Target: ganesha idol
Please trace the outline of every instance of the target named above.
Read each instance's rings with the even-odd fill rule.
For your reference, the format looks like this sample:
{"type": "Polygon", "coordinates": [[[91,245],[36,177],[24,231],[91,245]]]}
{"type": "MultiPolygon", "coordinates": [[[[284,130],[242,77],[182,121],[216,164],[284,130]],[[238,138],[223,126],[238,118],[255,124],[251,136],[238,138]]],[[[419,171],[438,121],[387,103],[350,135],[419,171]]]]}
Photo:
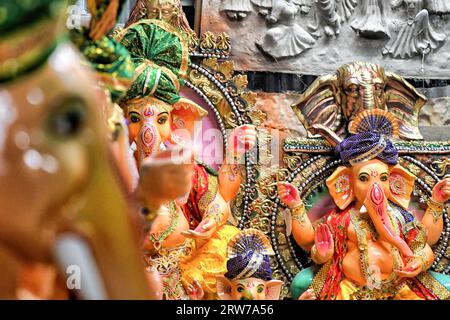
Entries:
{"type": "Polygon", "coordinates": [[[306,276],[300,273],[292,282],[300,299],[330,299],[334,300],[379,299],[449,299],[450,292],[444,284],[448,281],[428,271],[434,259],[434,254],[430,247],[438,241],[443,227],[443,206],[450,196],[450,179],[447,178],[437,183],[428,202],[428,207],[420,222],[408,208],[416,177],[398,164],[398,153],[390,140],[398,136],[399,128],[396,118],[386,110],[373,109],[363,111],[355,115],[349,127],[350,135],[343,140],[324,125],[314,125],[309,129],[324,136],[328,143],[333,146],[341,164],[325,182],[336,207],[325,215],[319,222],[313,224],[307,214],[297,189],[289,183],[279,183],[278,190],[280,198],[292,211],[292,230],[295,241],[310,254],[313,261],[319,267],[313,275],[306,276]]]}
{"type": "Polygon", "coordinates": [[[66,1],[49,1],[39,0],[28,2],[1,0],[0,5],[5,18],[0,21],[0,245],[0,297],[5,298],[17,298],[19,273],[23,267],[35,263],[56,264],[60,266],[63,287],[67,277],[78,272],[80,283],[73,288],[78,297],[88,299],[151,298],[138,252],[136,232],[128,214],[128,204],[112,163],[112,155],[106,145],[106,127],[102,121],[97,105],[99,101],[93,88],[95,84],[84,66],[80,62],[80,57],[75,48],[65,40],[63,15],[66,11],[66,1]]]}
{"type": "MultiPolygon", "coordinates": [[[[143,20],[125,29],[120,37],[121,44],[129,50],[136,65],[136,78],[120,105],[125,109],[128,122],[130,143],[135,146],[135,155],[141,175],[138,190],[138,194],[143,203],[143,211],[152,222],[144,242],[144,250],[149,270],[156,269],[162,277],[164,286],[163,293],[165,299],[197,299],[200,295],[210,299],[216,297],[216,275],[226,271],[226,247],[228,240],[238,232],[237,228],[226,223],[231,214],[229,203],[239,188],[240,180],[235,172],[221,170],[221,175],[207,165],[194,162],[189,153],[184,164],[190,175],[184,175],[174,172],[163,165],[168,161],[176,162],[175,158],[184,159],[168,149],[182,151],[188,148],[192,149],[192,136],[196,122],[200,121],[208,112],[189,99],[179,97],[180,79],[186,74],[189,60],[187,45],[182,35],[172,26],[160,20],[143,20]],[[162,163],[159,177],[146,171],[147,163],[162,163]],[[174,191],[171,198],[159,196],[158,188],[174,191]],[[180,197],[177,193],[181,186],[187,187],[186,195],[180,197]]],[[[240,155],[255,142],[255,132],[251,126],[237,129],[240,135],[235,135],[231,138],[240,155]]]]}
{"type": "Polygon", "coordinates": [[[270,265],[270,258],[274,253],[269,240],[263,232],[259,230],[250,228],[242,230],[229,241],[227,251],[227,272],[222,276],[217,276],[217,291],[221,300],[278,300],[283,282],[279,280],[272,279],[272,271],[270,265]]]}

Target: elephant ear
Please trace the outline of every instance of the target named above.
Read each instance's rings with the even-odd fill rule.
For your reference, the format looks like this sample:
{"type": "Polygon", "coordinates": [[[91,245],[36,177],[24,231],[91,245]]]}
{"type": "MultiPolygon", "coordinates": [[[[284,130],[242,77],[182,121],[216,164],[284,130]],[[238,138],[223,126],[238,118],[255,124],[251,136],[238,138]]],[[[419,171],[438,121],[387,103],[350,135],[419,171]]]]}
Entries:
{"type": "Polygon", "coordinates": [[[335,170],[331,176],[326,179],[326,184],[329,190],[329,194],[333,199],[336,205],[342,210],[349,206],[349,205],[354,199],[354,192],[352,187],[353,183],[352,180],[351,169],[344,166],[340,166],[335,170]]]}
{"type": "Polygon", "coordinates": [[[391,169],[390,174],[390,188],[391,194],[390,199],[395,203],[405,209],[408,209],[409,204],[412,191],[413,193],[414,184],[416,177],[411,173],[407,170],[399,165],[396,165],[391,169]]]}
{"type": "Polygon", "coordinates": [[[220,300],[232,300],[231,293],[231,284],[230,280],[223,276],[217,276],[216,279],[216,287],[218,296],[220,300]]]}
{"type": "Polygon", "coordinates": [[[173,105],[173,109],[171,113],[172,123],[171,121],[172,130],[171,141],[172,143],[181,144],[188,142],[192,140],[192,136],[194,132],[195,126],[196,121],[199,121],[209,113],[204,109],[194,102],[185,98],[181,98],[173,105]]]}
{"type": "Polygon", "coordinates": [[[418,128],[418,117],[421,109],[428,99],[416,90],[413,86],[400,76],[394,73],[386,72],[387,81],[385,87],[386,104],[389,111],[397,117],[399,128],[399,137],[404,139],[413,140],[421,140],[423,137],[418,128]]]}
{"type": "Polygon", "coordinates": [[[271,280],[266,282],[266,300],[279,300],[280,295],[283,282],[279,280],[271,280]]]}
{"type": "Polygon", "coordinates": [[[315,124],[319,124],[329,128],[336,132],[342,127],[342,115],[340,106],[341,104],[340,91],[338,88],[338,80],[336,75],[325,75],[315,80],[314,82],[300,97],[291,107],[307,131],[309,137],[320,137],[317,135],[312,135],[309,131],[310,127],[315,124]]]}

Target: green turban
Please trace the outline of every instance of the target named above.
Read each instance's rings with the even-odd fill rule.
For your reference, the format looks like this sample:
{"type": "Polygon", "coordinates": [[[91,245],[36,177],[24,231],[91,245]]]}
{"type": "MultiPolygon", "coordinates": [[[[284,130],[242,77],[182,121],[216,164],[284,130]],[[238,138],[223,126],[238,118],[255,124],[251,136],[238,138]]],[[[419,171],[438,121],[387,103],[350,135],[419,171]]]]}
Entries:
{"type": "Polygon", "coordinates": [[[187,43],[182,34],[169,24],[159,20],[143,20],[132,25],[128,28],[119,36],[120,42],[130,53],[136,68],[137,75],[124,100],[129,100],[142,98],[148,96],[152,96],[169,104],[172,105],[179,101],[180,79],[186,75],[189,63],[189,53],[187,43]]]}
{"type": "Polygon", "coordinates": [[[124,0],[88,0],[88,7],[92,17],[89,28],[80,30],[72,30],[71,34],[71,39],[96,72],[100,82],[110,93],[112,101],[116,102],[124,96],[133,80],[135,69],[129,52],[115,40],[108,37],[108,35],[114,26],[119,15],[124,0]]]}
{"type": "Polygon", "coordinates": [[[65,36],[64,29],[64,15],[67,2],[63,0],[24,0],[20,1],[4,0],[0,0],[0,82],[11,80],[36,68],[46,61],[49,56],[56,47],[60,39],[65,36]]]}
{"type": "Polygon", "coordinates": [[[116,102],[124,96],[132,82],[134,77],[135,67],[127,50],[116,41],[105,36],[96,41],[91,40],[86,37],[86,33],[74,30],[71,34],[71,41],[75,44],[94,70],[95,70],[99,79],[102,84],[110,93],[113,102],[116,102]]]}

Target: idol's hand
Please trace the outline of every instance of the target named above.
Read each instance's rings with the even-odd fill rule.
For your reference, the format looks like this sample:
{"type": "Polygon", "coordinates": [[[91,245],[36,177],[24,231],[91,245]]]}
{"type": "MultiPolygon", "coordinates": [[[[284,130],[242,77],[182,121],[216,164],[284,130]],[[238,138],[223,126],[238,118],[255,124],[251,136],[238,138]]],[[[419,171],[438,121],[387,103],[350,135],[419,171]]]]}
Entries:
{"type": "Polygon", "coordinates": [[[317,227],[315,231],[314,239],[315,243],[315,247],[317,251],[317,255],[321,258],[325,259],[330,258],[334,251],[334,244],[333,237],[329,228],[326,224],[321,223],[317,227]]]}
{"type": "Polygon", "coordinates": [[[177,199],[189,193],[191,186],[191,182],[193,171],[192,151],[178,148],[165,151],[156,157],[144,159],[141,166],[139,183],[137,191],[139,198],[144,200],[146,205],[153,208],[157,208],[162,204],[169,201],[177,199]]]}
{"type": "Polygon", "coordinates": [[[298,206],[302,204],[298,190],[295,186],[289,183],[285,182],[281,182],[277,183],[278,195],[280,199],[285,205],[291,209],[298,206]]]}
{"type": "Polygon", "coordinates": [[[188,286],[186,289],[186,291],[189,296],[191,300],[202,300],[204,296],[204,291],[203,289],[197,280],[194,280],[192,284],[188,285],[188,286]]]}
{"type": "Polygon", "coordinates": [[[247,124],[234,128],[233,132],[229,138],[228,143],[230,149],[228,157],[232,156],[235,157],[239,157],[243,155],[247,151],[253,149],[256,143],[257,139],[257,134],[255,126],[247,124]]]}
{"type": "Polygon", "coordinates": [[[194,230],[187,230],[180,233],[186,237],[191,238],[197,240],[202,240],[209,239],[215,232],[217,228],[216,225],[215,221],[212,219],[207,218],[201,222],[194,230]]]}
{"type": "Polygon", "coordinates": [[[415,277],[422,272],[423,266],[422,262],[420,258],[414,258],[406,265],[403,268],[394,270],[397,275],[401,277],[403,277],[410,278],[415,277]]]}
{"type": "Polygon", "coordinates": [[[314,291],[313,289],[309,289],[302,293],[298,299],[299,300],[317,300],[316,295],[315,297],[314,291]]]}

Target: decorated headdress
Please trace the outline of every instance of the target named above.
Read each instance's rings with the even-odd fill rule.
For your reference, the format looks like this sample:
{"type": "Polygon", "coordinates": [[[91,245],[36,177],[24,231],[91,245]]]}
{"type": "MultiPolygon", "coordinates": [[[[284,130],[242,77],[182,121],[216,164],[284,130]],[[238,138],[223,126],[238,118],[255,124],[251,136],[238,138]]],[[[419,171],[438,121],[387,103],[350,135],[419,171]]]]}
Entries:
{"type": "Polygon", "coordinates": [[[24,74],[38,67],[45,62],[56,47],[59,40],[65,36],[64,31],[64,16],[66,5],[66,1],[62,0],[44,0],[22,1],[0,0],[0,82],[7,81],[24,74]]]}
{"type": "Polygon", "coordinates": [[[397,122],[394,116],[386,110],[376,109],[364,111],[358,114],[349,126],[349,131],[352,135],[346,138],[335,147],[335,152],[341,159],[343,163],[353,165],[365,161],[377,158],[390,165],[396,165],[398,158],[398,152],[389,140],[389,137],[398,136],[398,127],[397,122]]]}
{"type": "Polygon", "coordinates": [[[109,32],[113,29],[122,6],[126,2],[123,0],[88,0],[88,7],[92,17],[88,29],[76,30],[72,30],[71,35],[72,40],[78,47],[81,52],[96,71],[99,78],[102,84],[111,94],[111,98],[115,102],[124,96],[132,82],[134,75],[134,66],[129,53],[122,45],[107,36],[109,32]]]}
{"type": "Polygon", "coordinates": [[[272,279],[272,272],[270,266],[270,258],[269,256],[274,254],[269,239],[261,231],[254,229],[246,229],[241,231],[237,234],[229,241],[227,249],[227,272],[224,276],[230,280],[239,279],[243,279],[252,277],[261,279],[266,281],[272,279]]]}
{"type": "Polygon", "coordinates": [[[165,107],[170,112],[174,108],[178,110],[184,110],[189,109],[195,113],[198,118],[205,116],[208,112],[195,103],[187,99],[180,97],[179,93],[181,80],[187,73],[189,62],[189,53],[187,44],[182,34],[169,24],[159,20],[142,20],[126,29],[119,37],[122,45],[130,52],[133,61],[136,67],[136,77],[134,81],[123,100],[122,104],[126,104],[127,106],[145,104],[150,100],[155,101],[155,98],[166,104],[165,107]]]}
{"type": "Polygon", "coordinates": [[[317,124],[310,127],[312,132],[321,134],[335,149],[335,153],[341,160],[344,165],[352,165],[369,160],[377,158],[390,165],[397,165],[398,153],[389,138],[398,136],[398,125],[396,119],[391,113],[386,110],[376,109],[361,111],[350,124],[348,130],[352,134],[343,140],[336,135],[332,130],[322,125],[317,124]]]}

